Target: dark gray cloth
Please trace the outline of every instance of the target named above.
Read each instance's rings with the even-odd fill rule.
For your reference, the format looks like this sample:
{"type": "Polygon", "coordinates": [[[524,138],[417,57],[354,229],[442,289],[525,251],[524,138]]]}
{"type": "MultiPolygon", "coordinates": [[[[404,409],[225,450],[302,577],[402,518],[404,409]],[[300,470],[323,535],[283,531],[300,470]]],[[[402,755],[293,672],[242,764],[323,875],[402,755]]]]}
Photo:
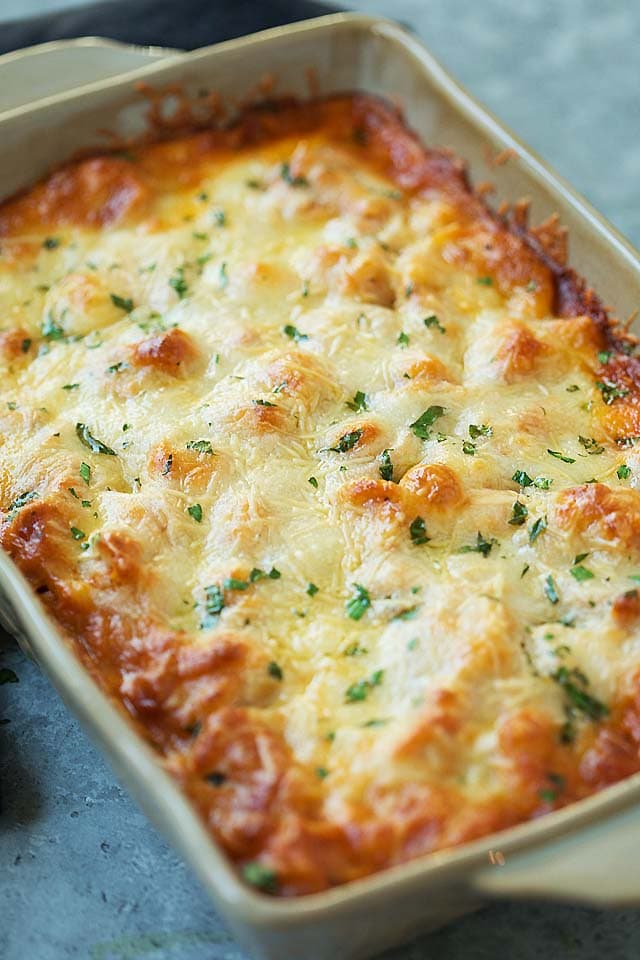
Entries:
{"type": "Polygon", "coordinates": [[[192,49],[286,23],[307,19],[336,11],[339,7],[308,0],[114,0],[25,20],[18,20],[0,24],[0,53],[53,40],[95,35],[131,43],[192,49]]]}

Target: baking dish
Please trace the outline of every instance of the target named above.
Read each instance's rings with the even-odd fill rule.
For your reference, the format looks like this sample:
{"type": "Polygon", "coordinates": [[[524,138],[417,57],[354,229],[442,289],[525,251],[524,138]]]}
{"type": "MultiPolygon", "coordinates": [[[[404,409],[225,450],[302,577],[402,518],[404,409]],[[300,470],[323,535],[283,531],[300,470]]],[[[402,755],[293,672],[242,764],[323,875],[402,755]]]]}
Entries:
{"type": "Polygon", "coordinates": [[[70,90],[78,91],[85,84],[109,78],[143,65],[152,59],[177,55],[176,51],[167,48],[134,46],[94,37],[84,37],[74,40],[54,41],[48,42],[0,56],[0,117],[6,111],[70,90]]]}
{"type": "MultiPolygon", "coordinates": [[[[483,894],[532,894],[580,897],[600,902],[635,902],[640,890],[640,873],[624,854],[640,836],[640,817],[632,806],[640,791],[637,777],[550,817],[451,852],[444,852],[335,891],[293,902],[272,902],[247,891],[239,882],[185,802],[143,746],[79,668],[13,568],[2,561],[3,585],[27,643],[63,694],[97,736],[144,807],[191,862],[238,935],[258,957],[365,957],[424,928],[444,921],[479,902],[483,894]]],[[[190,92],[205,85],[226,94],[242,94],[266,71],[277,69],[278,89],[301,91],[307,66],[315,66],[321,92],[359,88],[402,98],[410,122],[429,143],[445,143],[470,160],[475,179],[482,179],[483,146],[516,149],[521,158],[494,172],[500,197],[514,198],[525,192],[533,196],[537,220],[557,208],[570,228],[574,246],[572,262],[595,283],[620,316],[628,312],[637,298],[639,269],[634,252],[456,87],[415,41],[387,21],[341,15],[232,42],[194,54],[176,63],[146,67],[119,79],[90,85],[81,92],[49,99],[45,104],[14,110],[3,119],[3,189],[8,194],[23,186],[77,148],[96,142],[96,116],[117,133],[134,134],[142,129],[143,107],[133,87],[134,79],[160,85],[179,82],[190,92]],[[254,67],[250,77],[245,77],[248,54],[254,67]]]]}

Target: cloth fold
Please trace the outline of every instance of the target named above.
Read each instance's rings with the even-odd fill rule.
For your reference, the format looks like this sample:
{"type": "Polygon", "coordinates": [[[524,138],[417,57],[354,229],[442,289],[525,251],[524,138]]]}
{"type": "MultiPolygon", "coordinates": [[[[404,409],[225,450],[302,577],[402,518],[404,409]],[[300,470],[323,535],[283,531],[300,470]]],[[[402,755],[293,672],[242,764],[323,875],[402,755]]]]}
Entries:
{"type": "Polygon", "coordinates": [[[59,11],[55,13],[25,20],[16,20],[0,24],[0,53],[49,41],[86,36],[100,36],[133,44],[166,46],[189,50],[283,24],[306,19],[337,11],[339,7],[309,0],[218,0],[110,0],[97,4],[59,11]]]}

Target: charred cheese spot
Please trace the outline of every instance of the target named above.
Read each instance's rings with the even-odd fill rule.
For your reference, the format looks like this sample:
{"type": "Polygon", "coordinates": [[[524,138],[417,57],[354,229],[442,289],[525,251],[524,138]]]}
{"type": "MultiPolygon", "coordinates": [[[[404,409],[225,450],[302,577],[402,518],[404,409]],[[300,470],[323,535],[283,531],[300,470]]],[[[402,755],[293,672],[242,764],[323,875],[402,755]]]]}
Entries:
{"type": "Polygon", "coordinates": [[[556,498],[555,515],[558,525],[569,533],[585,539],[590,538],[601,546],[620,549],[636,553],[640,548],[640,492],[629,488],[613,489],[602,483],[593,483],[566,489],[556,498]]]}

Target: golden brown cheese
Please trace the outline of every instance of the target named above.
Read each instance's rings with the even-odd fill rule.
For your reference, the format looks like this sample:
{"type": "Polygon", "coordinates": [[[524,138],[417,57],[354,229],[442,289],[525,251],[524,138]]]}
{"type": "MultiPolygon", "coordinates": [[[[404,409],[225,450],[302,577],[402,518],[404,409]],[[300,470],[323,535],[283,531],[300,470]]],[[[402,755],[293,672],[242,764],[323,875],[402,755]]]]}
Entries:
{"type": "Polygon", "coordinates": [[[0,209],[0,355],[4,388],[0,417],[1,539],[101,686],[128,712],[249,882],[268,892],[290,895],[313,892],[561,807],[640,769],[640,491],[638,362],[611,326],[595,295],[541,251],[537,241],[485,209],[452,156],[422,147],[391,108],[369,97],[343,97],[248,112],[236,125],[72,163],[0,209]]]}

